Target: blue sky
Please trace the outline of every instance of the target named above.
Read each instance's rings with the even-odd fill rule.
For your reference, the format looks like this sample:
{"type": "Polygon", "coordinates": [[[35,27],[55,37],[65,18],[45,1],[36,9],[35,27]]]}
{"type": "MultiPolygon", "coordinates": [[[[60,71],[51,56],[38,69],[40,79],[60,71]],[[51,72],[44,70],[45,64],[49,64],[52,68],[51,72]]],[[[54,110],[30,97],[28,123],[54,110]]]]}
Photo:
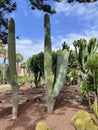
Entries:
{"type": "MultiPolygon", "coordinates": [[[[82,4],[76,3],[69,4],[65,1],[67,0],[62,0],[64,1],[60,3],[56,3],[56,1],[52,6],[56,9],[57,13],[53,15],[50,16],[51,22],[51,33],[52,49],[55,50],[59,49],[64,41],[66,41],[69,46],[70,44],[70,48],[73,49],[73,44],[72,46],[73,41],[82,38],[86,38],[84,39],[88,40],[93,37],[94,37],[98,38],[98,1],[94,3],[86,3],[82,4]]],[[[44,50],[44,13],[41,11],[34,10],[34,11],[31,10],[28,1],[24,0],[19,0],[17,1],[18,7],[17,5],[17,10],[10,15],[8,16],[14,18],[16,27],[16,37],[17,35],[21,38],[16,40],[16,51],[24,56],[24,61],[28,58],[34,54],[38,53],[44,50]]]]}

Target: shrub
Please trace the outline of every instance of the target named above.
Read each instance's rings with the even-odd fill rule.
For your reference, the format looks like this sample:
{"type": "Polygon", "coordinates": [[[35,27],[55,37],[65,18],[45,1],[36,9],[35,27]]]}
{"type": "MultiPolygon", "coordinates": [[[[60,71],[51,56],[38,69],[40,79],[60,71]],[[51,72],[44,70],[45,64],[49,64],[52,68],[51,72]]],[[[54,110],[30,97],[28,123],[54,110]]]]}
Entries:
{"type": "Polygon", "coordinates": [[[33,82],[34,80],[34,76],[18,76],[18,80],[19,84],[23,84],[27,82],[33,82]]]}

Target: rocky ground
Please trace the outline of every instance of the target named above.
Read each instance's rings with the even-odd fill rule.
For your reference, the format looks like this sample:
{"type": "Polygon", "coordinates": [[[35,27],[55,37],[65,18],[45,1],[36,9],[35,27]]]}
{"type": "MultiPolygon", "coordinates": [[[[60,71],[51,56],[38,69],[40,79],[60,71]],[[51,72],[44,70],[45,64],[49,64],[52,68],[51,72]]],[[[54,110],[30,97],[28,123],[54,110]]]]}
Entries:
{"type": "MultiPolygon", "coordinates": [[[[78,111],[79,110],[86,110],[89,112],[90,112],[88,108],[88,102],[84,102],[86,103],[81,105],[79,101],[80,94],[79,90],[77,86],[65,86],[63,90],[64,91],[61,91],[59,98],[55,106],[54,114],[48,115],[46,111],[45,95],[44,90],[44,89],[40,88],[42,89],[37,88],[36,90],[35,88],[31,89],[28,85],[24,87],[22,87],[19,91],[19,116],[16,120],[12,120],[11,118],[12,104],[11,93],[4,93],[4,89],[2,85],[2,87],[0,87],[0,130],[35,130],[36,123],[40,121],[44,121],[50,127],[55,129],[52,130],[75,130],[75,129],[71,124],[71,119],[78,111]]],[[[90,115],[94,118],[95,118],[93,114],[91,112],[90,115]]]]}

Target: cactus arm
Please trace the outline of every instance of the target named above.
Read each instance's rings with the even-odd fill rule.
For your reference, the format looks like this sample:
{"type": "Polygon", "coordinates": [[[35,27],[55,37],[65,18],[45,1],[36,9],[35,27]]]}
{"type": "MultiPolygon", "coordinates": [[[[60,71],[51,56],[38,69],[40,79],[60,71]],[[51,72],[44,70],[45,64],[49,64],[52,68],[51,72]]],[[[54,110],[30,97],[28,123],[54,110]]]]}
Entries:
{"type": "Polygon", "coordinates": [[[67,72],[68,63],[69,53],[65,48],[62,53],[57,57],[57,73],[56,82],[54,86],[53,95],[53,97],[57,97],[58,96],[60,92],[63,87],[65,81],[65,77],[67,72]]]}
{"type": "Polygon", "coordinates": [[[53,93],[52,92],[52,89],[53,85],[52,87],[53,81],[52,66],[52,52],[51,45],[50,30],[50,19],[48,14],[45,14],[44,21],[45,34],[45,38],[44,53],[44,69],[45,77],[46,85],[48,89],[49,94],[53,93]]]}

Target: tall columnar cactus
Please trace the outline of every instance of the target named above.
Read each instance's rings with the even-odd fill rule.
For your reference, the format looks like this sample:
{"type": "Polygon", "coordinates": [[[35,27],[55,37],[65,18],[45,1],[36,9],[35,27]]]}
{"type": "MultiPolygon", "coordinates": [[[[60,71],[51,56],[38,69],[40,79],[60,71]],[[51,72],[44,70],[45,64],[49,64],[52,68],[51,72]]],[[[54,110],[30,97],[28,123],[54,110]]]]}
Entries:
{"type": "Polygon", "coordinates": [[[62,88],[64,84],[66,72],[67,72],[68,60],[69,54],[67,50],[65,49],[60,51],[60,52],[57,57],[57,67],[56,80],[55,84],[53,84],[54,78],[53,80],[54,75],[53,77],[52,66],[52,56],[51,52],[52,52],[51,42],[50,27],[50,18],[48,14],[45,14],[44,21],[45,33],[45,37],[44,52],[44,66],[45,78],[47,90],[46,94],[47,100],[47,111],[49,114],[53,113],[54,105],[55,105],[56,97],[59,95],[60,91],[62,88]]]}
{"type": "Polygon", "coordinates": [[[47,15],[46,13],[44,21],[45,33],[45,41],[44,50],[45,48],[44,53],[44,66],[45,78],[48,89],[49,94],[53,93],[52,92],[52,85],[53,81],[52,66],[52,51],[51,47],[52,49],[51,44],[50,29],[50,21],[48,13],[47,15]]]}
{"type": "Polygon", "coordinates": [[[18,110],[18,89],[17,82],[16,67],[16,53],[15,38],[15,24],[13,19],[11,17],[8,21],[8,57],[9,67],[9,71],[8,75],[9,83],[11,84],[12,88],[12,98],[13,102],[12,117],[13,119],[17,118],[18,110]]]}

